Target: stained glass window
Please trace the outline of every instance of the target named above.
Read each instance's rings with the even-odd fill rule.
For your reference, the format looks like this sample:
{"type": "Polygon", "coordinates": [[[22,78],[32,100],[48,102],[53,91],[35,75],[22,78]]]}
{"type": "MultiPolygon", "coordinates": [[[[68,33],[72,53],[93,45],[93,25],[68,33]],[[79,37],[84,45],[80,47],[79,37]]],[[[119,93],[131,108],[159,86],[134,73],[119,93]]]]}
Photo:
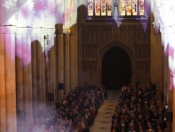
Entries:
{"type": "Polygon", "coordinates": [[[88,0],[88,16],[93,16],[93,0],[88,0]]]}
{"type": "Polygon", "coordinates": [[[144,0],[87,0],[88,2],[88,16],[112,16],[116,10],[119,12],[119,16],[144,16],[144,9],[145,11],[144,4],[144,0]],[[115,10],[114,8],[115,6],[115,10]]]}
{"type": "Polygon", "coordinates": [[[131,15],[131,0],[127,0],[126,3],[126,15],[129,16],[131,15]]]}
{"type": "Polygon", "coordinates": [[[120,0],[120,16],[143,16],[144,14],[144,0],[120,0]]]}
{"type": "Polygon", "coordinates": [[[133,16],[137,15],[137,0],[133,0],[132,7],[132,15],[135,15],[133,16]]]}
{"type": "Polygon", "coordinates": [[[101,3],[101,16],[106,16],[106,0],[102,0],[101,3]]]}
{"type": "Polygon", "coordinates": [[[107,0],[107,16],[111,16],[112,14],[112,7],[111,0],[107,0]]]}
{"type": "Polygon", "coordinates": [[[139,0],[139,15],[144,15],[144,0],[139,0]]]}
{"type": "Polygon", "coordinates": [[[100,0],[95,0],[95,16],[100,16],[100,0]]]}
{"type": "Polygon", "coordinates": [[[120,14],[121,16],[125,16],[125,0],[121,0],[120,3],[120,14]]]}

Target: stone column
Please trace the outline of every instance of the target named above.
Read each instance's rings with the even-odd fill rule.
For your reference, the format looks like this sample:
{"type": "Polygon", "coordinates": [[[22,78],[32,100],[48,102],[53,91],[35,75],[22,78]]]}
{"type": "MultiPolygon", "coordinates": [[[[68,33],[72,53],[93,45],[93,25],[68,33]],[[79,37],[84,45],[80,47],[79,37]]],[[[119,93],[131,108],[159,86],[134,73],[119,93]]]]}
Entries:
{"type": "Polygon", "coordinates": [[[67,30],[67,34],[65,34],[65,77],[64,75],[65,81],[64,94],[67,95],[70,91],[70,32],[71,31],[67,30]]]}
{"type": "MultiPolygon", "coordinates": [[[[31,70],[31,33],[31,29],[29,28],[28,28],[17,29],[19,30],[23,30],[22,37],[22,44],[21,42],[22,48],[22,68],[23,90],[23,108],[25,115],[24,114],[24,119],[22,119],[22,122],[24,122],[23,127],[24,127],[24,131],[29,128],[33,120],[33,118],[32,113],[33,115],[32,108],[32,100],[31,102],[32,94],[32,85],[31,87],[32,80],[31,75],[32,77],[31,70]]],[[[18,93],[17,94],[18,96],[18,93]]]]}
{"type": "Polygon", "coordinates": [[[37,32],[36,37],[36,71],[37,77],[36,75],[37,85],[37,92],[36,90],[37,98],[37,116],[41,116],[38,114],[41,113],[43,111],[42,108],[42,83],[43,83],[41,79],[42,77],[42,71],[43,73],[42,68],[43,66],[41,62],[43,54],[44,54],[43,51],[42,43],[42,39],[44,39],[43,35],[42,32],[43,34],[43,29],[41,29],[37,32]]]}
{"type": "MultiPolygon", "coordinates": [[[[156,65],[155,60],[156,52],[157,50],[155,46],[156,45],[155,38],[155,34],[153,25],[151,25],[151,32],[150,30],[151,38],[151,83],[153,84],[154,83],[155,85],[156,81],[156,74],[155,63],[156,65]]],[[[154,21],[154,18],[152,14],[151,16],[151,20],[154,21]]]]}
{"type": "Polygon", "coordinates": [[[25,33],[25,31],[19,28],[17,28],[16,35],[16,40],[15,51],[16,57],[15,55],[16,63],[16,85],[17,97],[16,101],[17,99],[17,105],[18,119],[17,117],[18,125],[18,131],[24,131],[24,119],[22,115],[24,112],[24,96],[23,87],[24,89],[23,82],[23,66],[22,62],[23,56],[23,33],[25,33]]]}
{"type": "Polygon", "coordinates": [[[44,52],[44,29],[33,29],[33,35],[34,35],[32,47],[33,47],[32,50],[32,78],[34,79],[33,86],[33,99],[34,103],[33,108],[35,111],[34,110],[35,119],[39,117],[45,108],[47,95],[45,88],[46,83],[51,81],[50,80],[45,80],[45,69],[44,52]]]}
{"type": "MultiPolygon", "coordinates": [[[[57,95],[57,99],[59,102],[62,98],[63,100],[63,89],[60,89],[59,84],[60,83],[62,83],[64,85],[64,49],[63,32],[62,25],[57,25],[57,30],[56,34],[57,32],[56,49],[56,53],[57,69],[57,93],[58,97],[57,95]]],[[[64,87],[66,86],[62,86],[64,87]]]]}
{"type": "Polygon", "coordinates": [[[41,51],[40,55],[41,53],[40,60],[41,58],[40,62],[41,64],[40,69],[41,67],[40,72],[41,72],[40,75],[40,79],[41,85],[40,83],[41,89],[39,91],[41,92],[39,93],[40,95],[41,111],[46,108],[47,98],[46,90],[46,86],[45,71],[45,62],[44,47],[44,37],[45,33],[43,32],[46,30],[42,29],[40,33],[40,37],[39,37],[40,39],[41,51]]]}
{"type": "Polygon", "coordinates": [[[77,62],[78,64],[77,59],[77,52],[78,54],[77,47],[78,49],[77,44],[77,33],[76,26],[72,26],[71,29],[70,44],[70,89],[73,90],[76,86],[77,88],[77,62]]]}
{"type": "MultiPolygon", "coordinates": [[[[49,56],[48,60],[49,58],[50,72],[49,74],[50,78],[49,76],[50,80],[50,87],[49,91],[50,93],[54,93],[54,97],[56,97],[55,94],[56,96],[55,92],[56,86],[56,56],[55,52],[54,39],[54,35],[55,29],[49,29],[48,31],[49,39],[49,43],[48,48],[49,56]]],[[[53,106],[55,106],[55,105],[54,101],[52,101],[49,103],[53,106]]],[[[54,99],[55,101],[55,98],[54,99]]]]}
{"type": "Polygon", "coordinates": [[[32,49],[31,47],[32,52],[31,50],[32,56],[31,54],[32,59],[31,64],[32,62],[32,99],[33,105],[32,103],[33,113],[33,117],[36,118],[37,118],[37,109],[38,105],[37,96],[37,88],[38,90],[37,85],[37,60],[36,56],[37,50],[37,45],[36,47],[37,43],[37,42],[36,38],[37,39],[35,35],[36,35],[36,31],[34,30],[33,29],[32,36],[32,43],[31,45],[32,49]]]}
{"type": "Polygon", "coordinates": [[[28,63],[26,64],[28,64],[27,67],[27,75],[28,73],[27,80],[27,87],[26,91],[28,94],[26,102],[24,102],[25,104],[24,103],[24,107],[26,110],[26,115],[27,115],[26,119],[27,117],[26,121],[27,119],[29,124],[28,128],[33,121],[33,117],[32,102],[33,104],[32,99],[32,62],[31,57],[32,59],[31,44],[31,35],[32,29],[29,28],[28,31],[26,40],[28,41],[26,41],[27,47],[27,56],[28,60],[27,58],[28,63]],[[27,103],[27,107],[25,106],[27,103]]]}
{"type": "Polygon", "coordinates": [[[0,71],[0,86],[1,90],[0,95],[0,131],[3,132],[17,132],[17,126],[16,107],[16,88],[15,77],[16,79],[15,72],[15,36],[14,31],[15,33],[15,27],[11,27],[13,26],[9,27],[1,27],[0,32],[0,62],[1,66],[0,71]]]}

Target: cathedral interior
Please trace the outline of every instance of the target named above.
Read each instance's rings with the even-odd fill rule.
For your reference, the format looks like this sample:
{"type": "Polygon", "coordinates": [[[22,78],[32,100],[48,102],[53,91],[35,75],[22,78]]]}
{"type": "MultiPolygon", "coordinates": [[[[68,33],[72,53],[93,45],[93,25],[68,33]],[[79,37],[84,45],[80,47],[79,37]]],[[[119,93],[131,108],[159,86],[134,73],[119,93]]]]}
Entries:
{"type": "Polygon", "coordinates": [[[175,39],[175,18],[171,17],[175,14],[174,0],[75,0],[3,0],[0,3],[0,15],[2,19],[0,21],[0,117],[0,132],[27,132],[28,128],[36,118],[39,112],[48,107],[54,107],[56,102],[60,101],[73,90],[78,87],[94,87],[101,84],[109,90],[121,90],[123,84],[128,85],[138,83],[142,85],[150,85],[156,92],[157,103],[161,106],[168,105],[168,112],[171,113],[171,121],[167,123],[169,128],[169,132],[175,132],[175,114],[172,113],[175,111],[175,91],[174,87],[175,81],[173,77],[175,73],[174,47],[175,39]]]}

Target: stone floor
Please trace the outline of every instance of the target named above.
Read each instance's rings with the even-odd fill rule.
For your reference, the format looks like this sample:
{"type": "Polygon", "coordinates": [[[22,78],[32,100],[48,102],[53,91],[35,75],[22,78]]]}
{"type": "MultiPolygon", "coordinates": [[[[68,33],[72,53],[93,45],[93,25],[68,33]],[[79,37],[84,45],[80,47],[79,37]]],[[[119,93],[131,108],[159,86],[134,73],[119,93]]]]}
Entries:
{"type": "Polygon", "coordinates": [[[117,91],[111,90],[109,91],[108,92],[108,99],[104,101],[103,105],[101,106],[95,119],[94,125],[92,127],[91,125],[90,132],[110,132],[111,123],[112,119],[112,116],[114,113],[115,106],[119,95],[120,91],[117,91]]]}

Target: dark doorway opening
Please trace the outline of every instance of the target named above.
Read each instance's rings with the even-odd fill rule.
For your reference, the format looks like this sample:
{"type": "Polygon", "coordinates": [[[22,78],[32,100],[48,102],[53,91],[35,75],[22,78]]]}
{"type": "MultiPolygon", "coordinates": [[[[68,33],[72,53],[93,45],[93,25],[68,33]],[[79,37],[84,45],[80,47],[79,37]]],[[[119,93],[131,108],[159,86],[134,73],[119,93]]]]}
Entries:
{"type": "Polygon", "coordinates": [[[102,63],[102,84],[108,89],[121,89],[122,85],[124,84],[128,85],[130,83],[131,79],[131,65],[129,57],[127,53],[122,49],[118,47],[115,47],[106,52],[106,54],[104,56],[102,63]]]}

